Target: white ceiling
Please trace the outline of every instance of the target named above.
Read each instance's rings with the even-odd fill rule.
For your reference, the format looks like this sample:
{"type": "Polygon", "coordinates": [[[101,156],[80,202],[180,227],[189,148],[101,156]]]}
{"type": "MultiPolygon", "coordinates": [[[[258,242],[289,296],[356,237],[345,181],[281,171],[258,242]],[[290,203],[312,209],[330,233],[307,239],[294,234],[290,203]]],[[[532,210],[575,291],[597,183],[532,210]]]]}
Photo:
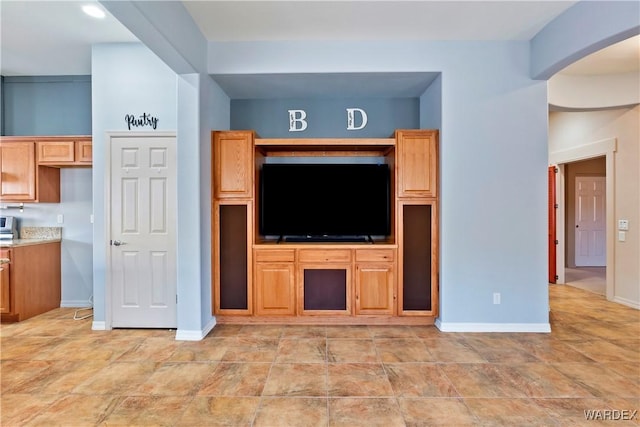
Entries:
{"type": "MultiPolygon", "coordinates": [[[[211,1],[187,1],[183,3],[206,38],[213,41],[246,40],[528,40],[549,22],[576,2],[574,1],[366,1],[211,1]]],[[[32,1],[0,0],[0,74],[7,76],[86,75],[91,73],[90,46],[95,43],[137,41],[136,37],[109,14],[102,21],[90,17],[81,12],[81,6],[88,3],[98,4],[96,0],[76,1],[32,1]]],[[[565,72],[573,74],[595,74],[636,71],[640,62],[639,37],[592,55],[567,68],[565,72]]]]}

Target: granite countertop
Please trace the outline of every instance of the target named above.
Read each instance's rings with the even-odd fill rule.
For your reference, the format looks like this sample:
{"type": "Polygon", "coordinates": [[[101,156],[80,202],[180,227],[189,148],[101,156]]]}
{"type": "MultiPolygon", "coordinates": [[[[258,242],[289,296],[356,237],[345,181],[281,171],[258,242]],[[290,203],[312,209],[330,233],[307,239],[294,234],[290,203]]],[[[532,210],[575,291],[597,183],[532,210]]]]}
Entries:
{"type": "Polygon", "coordinates": [[[7,248],[25,246],[48,243],[60,242],[62,235],[62,227],[22,227],[20,230],[20,238],[4,241],[0,240],[0,247],[7,248]]]}

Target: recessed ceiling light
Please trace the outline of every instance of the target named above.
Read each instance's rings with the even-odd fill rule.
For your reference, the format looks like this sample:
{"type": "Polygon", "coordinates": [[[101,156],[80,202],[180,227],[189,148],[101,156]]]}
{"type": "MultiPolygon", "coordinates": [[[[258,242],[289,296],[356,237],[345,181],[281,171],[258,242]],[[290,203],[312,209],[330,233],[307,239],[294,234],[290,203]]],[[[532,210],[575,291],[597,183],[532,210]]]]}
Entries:
{"type": "Polygon", "coordinates": [[[92,17],[101,19],[105,17],[106,16],[104,11],[98,7],[94,5],[84,5],[86,6],[82,6],[82,10],[88,15],[92,17]]]}

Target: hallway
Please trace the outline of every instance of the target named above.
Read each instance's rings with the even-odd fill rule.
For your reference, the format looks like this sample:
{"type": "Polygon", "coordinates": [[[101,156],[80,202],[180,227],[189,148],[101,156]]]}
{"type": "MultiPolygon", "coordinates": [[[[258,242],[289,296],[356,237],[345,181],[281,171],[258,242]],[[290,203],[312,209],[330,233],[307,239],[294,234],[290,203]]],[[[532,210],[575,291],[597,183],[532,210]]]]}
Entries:
{"type": "Polygon", "coordinates": [[[605,296],[606,292],[606,267],[579,267],[577,268],[565,268],[565,284],[571,286],[605,296]]]}

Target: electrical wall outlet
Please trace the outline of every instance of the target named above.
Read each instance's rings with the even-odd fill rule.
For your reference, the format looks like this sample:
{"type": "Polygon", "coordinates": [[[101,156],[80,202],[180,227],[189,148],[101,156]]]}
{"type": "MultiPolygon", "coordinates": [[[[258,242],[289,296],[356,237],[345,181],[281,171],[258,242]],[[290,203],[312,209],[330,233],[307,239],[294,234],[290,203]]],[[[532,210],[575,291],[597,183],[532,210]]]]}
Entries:
{"type": "Polygon", "coordinates": [[[57,217],[57,223],[59,224],[63,224],[64,220],[64,218],[63,214],[58,214],[57,217]]]}
{"type": "Polygon", "coordinates": [[[495,305],[501,304],[501,294],[499,293],[493,293],[493,304],[497,304],[495,305]]]}

